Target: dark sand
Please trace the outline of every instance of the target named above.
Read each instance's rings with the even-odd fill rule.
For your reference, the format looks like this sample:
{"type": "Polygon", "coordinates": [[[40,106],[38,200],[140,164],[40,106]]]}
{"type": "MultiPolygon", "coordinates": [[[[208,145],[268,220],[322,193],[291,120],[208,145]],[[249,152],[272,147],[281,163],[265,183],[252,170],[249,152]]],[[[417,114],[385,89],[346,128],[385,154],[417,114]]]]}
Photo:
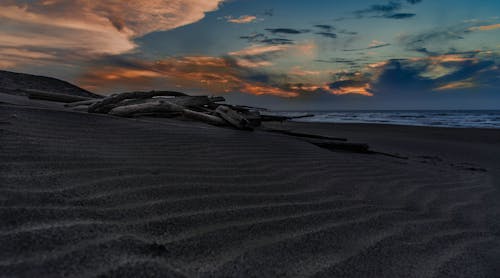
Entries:
{"type": "Polygon", "coordinates": [[[27,102],[22,105],[0,104],[0,277],[86,276],[147,277],[205,276],[228,277],[316,276],[321,277],[499,277],[500,269],[500,130],[447,129],[372,125],[274,124],[277,127],[347,138],[351,141],[368,143],[376,150],[408,156],[407,160],[380,155],[329,151],[289,136],[261,132],[245,132],[174,120],[138,120],[63,111],[57,108],[34,108],[27,102]]]}

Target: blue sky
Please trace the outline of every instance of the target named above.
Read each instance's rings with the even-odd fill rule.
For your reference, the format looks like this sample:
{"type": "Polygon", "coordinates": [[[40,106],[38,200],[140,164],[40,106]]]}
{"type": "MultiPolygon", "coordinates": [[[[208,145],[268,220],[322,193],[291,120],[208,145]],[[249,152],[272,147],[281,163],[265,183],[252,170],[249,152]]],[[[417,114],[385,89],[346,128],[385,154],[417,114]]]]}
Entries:
{"type": "Polygon", "coordinates": [[[98,1],[76,0],[5,0],[0,5],[0,68],[59,77],[96,92],[105,93],[128,90],[172,89],[198,94],[222,94],[231,101],[279,109],[325,110],[330,109],[500,109],[500,1],[403,0],[381,1],[315,1],[205,0],[98,1]]]}

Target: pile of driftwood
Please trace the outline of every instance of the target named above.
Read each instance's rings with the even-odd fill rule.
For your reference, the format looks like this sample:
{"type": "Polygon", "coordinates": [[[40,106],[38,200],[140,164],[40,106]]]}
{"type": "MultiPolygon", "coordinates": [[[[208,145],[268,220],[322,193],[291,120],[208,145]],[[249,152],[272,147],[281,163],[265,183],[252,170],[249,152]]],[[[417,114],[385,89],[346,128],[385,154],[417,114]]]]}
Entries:
{"type": "MultiPolygon", "coordinates": [[[[222,104],[226,100],[220,96],[211,97],[207,96],[190,96],[181,92],[165,91],[135,92],[122,93],[100,98],[92,98],[34,90],[25,90],[30,98],[67,103],[64,106],[74,109],[91,113],[100,113],[123,117],[139,117],[143,116],[166,117],[183,117],[219,126],[229,126],[239,129],[252,130],[266,121],[284,121],[296,118],[309,117],[313,115],[307,115],[295,117],[278,116],[262,114],[263,109],[245,106],[222,104]]],[[[398,155],[372,151],[367,144],[351,143],[344,138],[335,138],[294,132],[286,130],[264,128],[260,130],[291,136],[323,148],[335,151],[344,151],[371,154],[379,154],[404,159],[408,159],[398,155]]]]}
{"type": "Polygon", "coordinates": [[[261,114],[262,109],[245,106],[222,104],[225,100],[224,97],[218,96],[211,97],[207,96],[191,96],[180,92],[168,91],[131,92],[116,94],[102,98],[90,98],[30,90],[29,95],[30,98],[47,100],[65,102],[65,106],[81,110],[83,109],[90,113],[100,113],[123,117],[137,117],[144,116],[167,117],[183,117],[219,126],[231,126],[238,129],[251,130],[260,125],[262,121],[283,121],[299,117],[290,117],[266,115],[261,114]]]}

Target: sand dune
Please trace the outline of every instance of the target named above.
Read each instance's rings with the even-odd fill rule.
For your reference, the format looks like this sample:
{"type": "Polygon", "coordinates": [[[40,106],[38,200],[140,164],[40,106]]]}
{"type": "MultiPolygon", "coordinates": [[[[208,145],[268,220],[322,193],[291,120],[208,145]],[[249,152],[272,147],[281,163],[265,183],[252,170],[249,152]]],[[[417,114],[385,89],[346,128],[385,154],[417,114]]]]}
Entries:
{"type": "Polygon", "coordinates": [[[244,132],[182,122],[137,120],[18,106],[0,105],[1,178],[0,197],[0,274],[5,277],[78,276],[175,276],[230,277],[238,276],[261,277],[281,276],[354,277],[495,277],[499,274],[500,226],[497,221],[499,189],[490,172],[470,171],[447,165],[423,163],[375,155],[332,152],[287,136],[262,132],[244,132]]]}
{"type": "Polygon", "coordinates": [[[31,89],[42,90],[86,97],[96,97],[97,95],[74,85],[68,82],[50,77],[27,74],[0,70],[0,91],[16,95],[24,95],[23,90],[31,89]]]}

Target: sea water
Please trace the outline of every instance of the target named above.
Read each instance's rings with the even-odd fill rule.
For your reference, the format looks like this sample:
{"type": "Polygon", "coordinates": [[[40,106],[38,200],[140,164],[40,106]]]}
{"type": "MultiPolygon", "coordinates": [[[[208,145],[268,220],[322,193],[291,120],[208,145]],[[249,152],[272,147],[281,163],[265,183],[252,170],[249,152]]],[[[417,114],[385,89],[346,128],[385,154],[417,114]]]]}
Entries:
{"type": "Polygon", "coordinates": [[[411,111],[407,110],[402,111],[394,110],[388,110],[380,111],[361,110],[357,111],[317,111],[313,112],[305,111],[285,111],[273,113],[281,115],[296,116],[306,114],[312,114],[315,116],[297,119],[294,121],[307,122],[344,123],[364,123],[387,124],[403,125],[424,126],[447,127],[476,128],[500,128],[500,110],[434,110],[430,111],[416,110],[411,111]]]}

